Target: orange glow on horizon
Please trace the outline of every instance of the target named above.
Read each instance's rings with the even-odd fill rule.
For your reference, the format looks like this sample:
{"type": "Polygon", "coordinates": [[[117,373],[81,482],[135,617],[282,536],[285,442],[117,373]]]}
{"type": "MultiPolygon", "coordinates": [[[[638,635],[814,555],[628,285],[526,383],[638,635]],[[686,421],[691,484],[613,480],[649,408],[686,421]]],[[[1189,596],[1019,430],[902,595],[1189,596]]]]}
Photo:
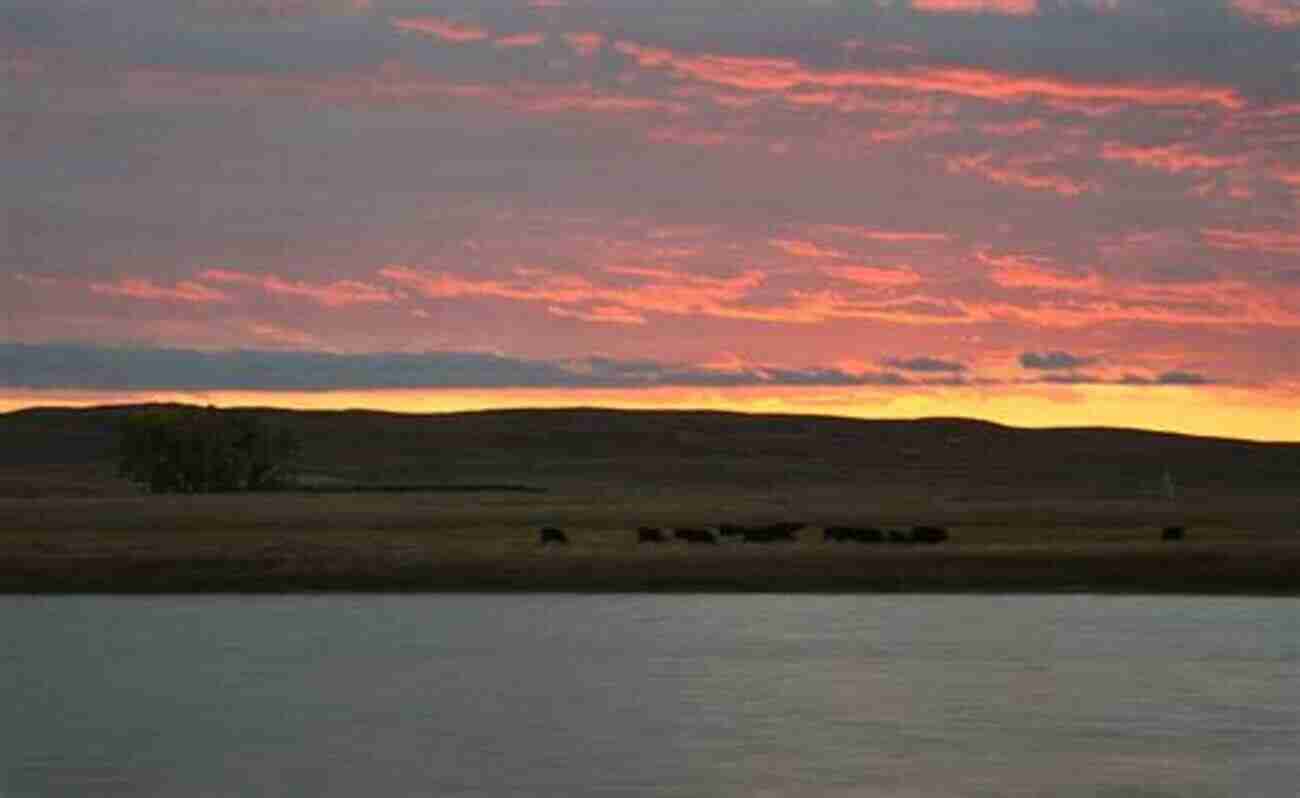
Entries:
{"type": "Polygon", "coordinates": [[[85,407],[114,404],[172,402],[225,407],[268,407],[305,410],[359,409],[407,413],[448,413],[498,409],[589,407],[650,410],[699,410],[754,413],[824,415],[868,419],[911,419],[933,417],[965,417],[1020,427],[1117,427],[1253,440],[1300,442],[1300,386],[1281,386],[1268,391],[1220,386],[1035,385],[993,388],[976,386],[876,387],[676,387],[632,389],[412,389],[305,391],[214,390],[210,391],[148,390],[129,392],[57,391],[10,391],[0,394],[0,413],[34,407],[85,407]]]}

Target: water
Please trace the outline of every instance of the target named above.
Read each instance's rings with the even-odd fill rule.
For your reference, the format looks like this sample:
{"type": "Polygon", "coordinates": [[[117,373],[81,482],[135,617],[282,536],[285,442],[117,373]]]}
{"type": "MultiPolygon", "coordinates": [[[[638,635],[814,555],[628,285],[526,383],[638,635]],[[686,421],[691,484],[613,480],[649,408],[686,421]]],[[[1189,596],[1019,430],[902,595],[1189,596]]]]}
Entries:
{"type": "Polygon", "coordinates": [[[1295,798],[1300,780],[1300,600],[1169,597],[899,596],[324,596],[0,597],[0,796],[361,796],[1093,796],[1138,798],[1220,796],[1295,798]]]}

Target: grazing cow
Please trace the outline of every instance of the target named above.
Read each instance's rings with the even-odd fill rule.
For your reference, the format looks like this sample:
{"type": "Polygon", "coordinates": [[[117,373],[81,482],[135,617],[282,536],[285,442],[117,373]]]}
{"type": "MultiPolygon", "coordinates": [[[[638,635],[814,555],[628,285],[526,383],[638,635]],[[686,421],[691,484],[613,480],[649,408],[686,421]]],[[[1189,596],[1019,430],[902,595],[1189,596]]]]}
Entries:
{"type": "Polygon", "coordinates": [[[718,541],[711,531],[706,529],[688,528],[676,528],[674,531],[675,538],[692,544],[696,543],[717,545],[718,541]]]}
{"type": "Polygon", "coordinates": [[[746,529],[743,525],[727,523],[718,524],[718,534],[723,537],[729,537],[742,536],[746,529]]]}
{"type": "Polygon", "coordinates": [[[659,528],[642,526],[638,528],[637,532],[638,536],[638,543],[661,543],[667,541],[662,532],[659,528]]]}
{"type": "Polygon", "coordinates": [[[1184,539],[1185,535],[1185,527],[1181,526],[1167,526],[1162,530],[1161,541],[1180,541],[1184,539]]]}
{"type": "Polygon", "coordinates": [[[742,534],[744,542],[770,543],[775,542],[795,542],[797,532],[806,526],[802,523],[782,522],[762,526],[748,527],[743,530],[742,534]]]}
{"type": "Polygon", "coordinates": [[[569,541],[565,533],[560,529],[553,527],[544,527],[539,530],[539,540],[541,545],[556,544],[563,545],[567,545],[569,541]]]}
{"type": "Polygon", "coordinates": [[[916,543],[935,544],[948,540],[948,534],[946,528],[935,526],[919,525],[912,528],[910,536],[910,541],[916,543]]]}
{"type": "Polygon", "coordinates": [[[884,541],[884,534],[881,530],[871,527],[834,526],[824,528],[824,540],[840,542],[873,543],[884,541]]]}

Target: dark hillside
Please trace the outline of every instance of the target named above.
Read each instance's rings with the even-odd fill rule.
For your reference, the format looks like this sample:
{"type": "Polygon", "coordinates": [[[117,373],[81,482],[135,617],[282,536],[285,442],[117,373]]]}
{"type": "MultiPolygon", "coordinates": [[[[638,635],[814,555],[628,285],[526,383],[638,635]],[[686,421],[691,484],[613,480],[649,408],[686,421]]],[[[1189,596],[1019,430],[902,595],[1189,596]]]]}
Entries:
{"type": "MultiPolygon", "coordinates": [[[[419,484],[518,483],[553,489],[621,483],[662,490],[685,485],[771,492],[787,485],[849,489],[864,494],[940,497],[957,501],[1044,498],[1127,499],[1159,496],[1168,471],[1178,494],[1196,498],[1293,495],[1300,486],[1300,444],[1271,444],[1115,429],[1028,430],[963,419],[868,421],[826,417],[570,409],[497,411],[436,415],[409,415],[356,411],[332,412],[241,410],[290,429],[302,440],[301,472],[307,484],[419,484]]],[[[119,424],[132,407],[88,409],[39,409],[0,415],[0,495],[120,493],[134,490],[113,473],[119,424]]]]}

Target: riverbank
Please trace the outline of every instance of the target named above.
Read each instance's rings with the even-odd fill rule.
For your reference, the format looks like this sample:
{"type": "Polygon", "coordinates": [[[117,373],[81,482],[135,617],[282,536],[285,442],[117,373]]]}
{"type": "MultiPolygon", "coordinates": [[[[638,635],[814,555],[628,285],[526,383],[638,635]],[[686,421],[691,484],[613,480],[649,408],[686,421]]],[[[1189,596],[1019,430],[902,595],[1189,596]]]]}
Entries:
{"type": "Polygon", "coordinates": [[[1235,595],[1300,595],[1300,544],[1180,544],[1161,545],[997,546],[938,546],[904,550],[830,545],[675,547],[671,551],[589,552],[554,549],[491,555],[365,547],[299,547],[253,546],[181,555],[142,551],[111,554],[41,549],[7,553],[0,563],[0,593],[146,593],[375,591],[456,592],[734,592],[847,593],[857,592],[1164,593],[1235,595]]]}

